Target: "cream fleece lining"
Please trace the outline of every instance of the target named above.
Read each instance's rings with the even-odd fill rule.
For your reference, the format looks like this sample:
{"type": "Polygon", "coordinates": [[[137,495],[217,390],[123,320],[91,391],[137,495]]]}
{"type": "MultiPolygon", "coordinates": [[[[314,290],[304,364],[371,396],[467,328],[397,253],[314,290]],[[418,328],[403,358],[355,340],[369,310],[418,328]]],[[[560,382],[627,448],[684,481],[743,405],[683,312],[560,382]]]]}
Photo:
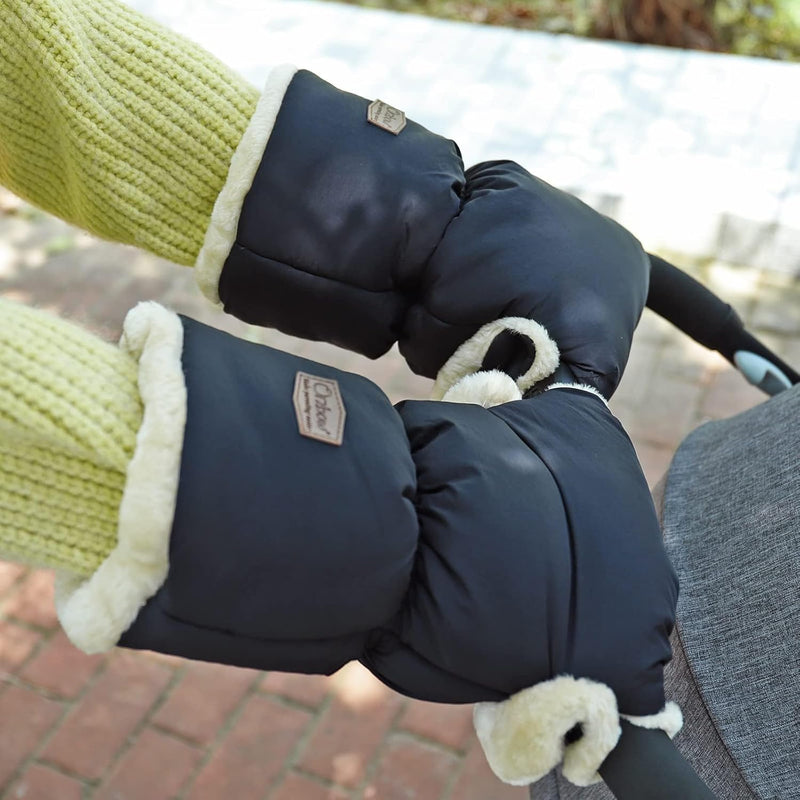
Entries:
{"type": "Polygon", "coordinates": [[[682,713],[679,706],[673,702],[667,702],[661,712],[653,715],[643,716],[637,716],[621,715],[621,717],[634,725],[649,729],[659,729],[665,731],[671,740],[681,729],[683,725],[683,720],[682,713]]]}
{"type": "Polygon", "coordinates": [[[672,739],[684,724],[679,707],[673,702],[668,702],[663,710],[657,714],[642,717],[619,715],[615,696],[609,686],[587,679],[563,675],[527,688],[498,703],[478,703],[474,709],[474,726],[490,767],[499,779],[512,785],[527,785],[538,780],[562,762],[563,776],[576,786],[586,786],[602,781],[598,771],[602,763],[615,747],[621,734],[620,717],[642,727],[663,729],[672,739]],[[564,745],[564,735],[577,724],[581,724],[582,736],[577,741],[564,745]]]}
{"type": "Polygon", "coordinates": [[[474,710],[475,729],[491,768],[501,780],[512,785],[527,785],[546,775],[563,760],[562,770],[565,777],[577,786],[586,786],[601,780],[597,770],[616,745],[621,733],[615,695],[608,686],[586,679],[563,675],[527,688],[498,703],[478,703],[474,710]],[[579,740],[565,746],[565,734],[580,722],[583,734],[579,740]]]}
{"type": "Polygon", "coordinates": [[[526,318],[508,317],[486,324],[458,348],[442,367],[437,376],[432,393],[432,399],[442,400],[451,388],[463,378],[479,371],[488,350],[495,337],[505,331],[528,337],[536,350],[534,360],[529,370],[516,380],[517,386],[522,394],[538,381],[550,375],[557,368],[559,361],[559,350],[545,328],[537,322],[526,318]]]}
{"type": "Polygon", "coordinates": [[[547,392],[556,389],[573,389],[583,391],[594,395],[601,399],[606,406],[608,406],[608,402],[604,396],[595,388],[586,384],[574,384],[562,382],[557,382],[548,387],[547,392]]]}
{"type": "Polygon", "coordinates": [[[202,247],[195,264],[195,277],[199,287],[208,300],[217,306],[221,305],[218,290],[219,280],[223,267],[236,239],[240,214],[245,197],[251,186],[263,156],[286,92],[291,81],[297,71],[295,66],[287,64],[276,67],[271,71],[252,118],[232,158],[229,172],[225,183],[216,201],[202,247]]]}
{"type": "Polygon", "coordinates": [[[465,376],[447,390],[441,399],[445,402],[473,403],[488,408],[521,399],[522,394],[514,380],[507,374],[497,370],[478,372],[465,376]]]}
{"type": "Polygon", "coordinates": [[[181,362],[183,329],[178,316],[155,303],[138,304],[126,317],[120,347],[139,361],[138,383],[144,411],[135,451],[129,466],[119,513],[117,546],[89,579],[85,579],[62,573],[56,576],[56,608],[61,624],[72,643],[86,653],[99,653],[111,649],[134,620],[142,606],[162,586],[168,571],[168,549],[177,493],[186,414],[186,390],[181,362]]]}

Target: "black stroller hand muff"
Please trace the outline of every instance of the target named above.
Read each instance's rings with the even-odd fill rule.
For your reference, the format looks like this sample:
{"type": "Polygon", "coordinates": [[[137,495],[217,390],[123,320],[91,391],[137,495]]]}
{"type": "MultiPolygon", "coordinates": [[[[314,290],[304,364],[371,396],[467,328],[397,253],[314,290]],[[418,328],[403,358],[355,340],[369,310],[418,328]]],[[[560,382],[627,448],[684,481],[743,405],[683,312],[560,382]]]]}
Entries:
{"type": "MultiPolygon", "coordinates": [[[[143,440],[135,457],[174,465],[175,495],[153,496],[147,517],[133,524],[104,565],[88,579],[60,579],[59,614],[70,639],[88,652],[119,645],[271,670],[328,673],[357,658],[387,684],[409,696],[442,702],[479,703],[475,719],[490,762],[504,780],[529,783],[561,761],[565,733],[580,725],[583,736],[566,746],[565,769],[578,784],[591,782],[619,736],[619,714],[675,729],[680,712],[664,703],[663,676],[677,596],[676,578],[665,554],[650,495],[630,441],[596,389],[558,384],[537,396],[490,405],[485,389],[509,377],[483,373],[464,377],[442,401],[407,401],[394,408],[375,384],[355,375],[244,341],[146,303],[130,313],[124,338],[152,385],[183,383],[185,427],[163,411],[164,396],[144,394],[144,417],[171,434],[155,443],[143,440]],[[520,742],[518,731],[545,719],[538,738],[520,742]],[[134,557],[139,569],[124,571],[134,557]]],[[[133,472],[124,494],[133,498],[151,486],[152,475],[133,472]]]]}

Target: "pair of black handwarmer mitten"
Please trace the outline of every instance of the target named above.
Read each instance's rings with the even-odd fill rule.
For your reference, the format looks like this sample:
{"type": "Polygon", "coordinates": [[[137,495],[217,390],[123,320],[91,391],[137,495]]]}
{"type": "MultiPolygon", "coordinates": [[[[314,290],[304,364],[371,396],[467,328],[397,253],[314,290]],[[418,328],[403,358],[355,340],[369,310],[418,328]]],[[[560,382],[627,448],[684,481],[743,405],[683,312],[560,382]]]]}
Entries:
{"type": "Polygon", "coordinates": [[[197,268],[204,292],[242,319],[378,356],[396,342],[413,370],[436,379],[435,400],[392,404],[366,379],[238,339],[147,303],[131,311],[121,345],[136,360],[144,413],[122,503],[127,510],[117,547],[92,576],[60,576],[58,612],[70,639],[89,652],[119,645],[265,669],[327,674],[356,658],[389,685],[408,696],[444,702],[476,702],[476,728],[494,772],[509,783],[531,783],[563,760],[564,774],[578,784],[589,784],[619,737],[619,715],[673,733],[680,727],[680,711],[664,701],[663,678],[677,598],[677,582],[664,551],[655,512],[633,446],[605,402],[619,383],[648,290],[649,261],[638,242],[624,228],[509,162],[482,163],[465,172],[456,146],[410,121],[398,127],[395,110],[378,109],[399,132],[373,124],[374,106],[305,72],[286,72],[277,108],[263,106],[268,132],[242,203],[223,191],[197,268]]]}

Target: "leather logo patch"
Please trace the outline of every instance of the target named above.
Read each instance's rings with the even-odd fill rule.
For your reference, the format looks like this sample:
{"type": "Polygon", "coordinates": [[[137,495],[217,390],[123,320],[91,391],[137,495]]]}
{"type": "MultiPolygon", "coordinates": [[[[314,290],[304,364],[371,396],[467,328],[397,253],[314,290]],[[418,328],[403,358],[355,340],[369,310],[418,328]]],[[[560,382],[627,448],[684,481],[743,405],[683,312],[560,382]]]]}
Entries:
{"type": "Polygon", "coordinates": [[[368,107],[368,112],[367,117],[369,122],[374,125],[388,131],[396,136],[405,128],[407,121],[404,112],[387,104],[380,100],[374,100],[368,107]]]}
{"type": "Polygon", "coordinates": [[[302,372],[297,372],[293,395],[293,399],[300,435],[338,446],[342,444],[346,413],[337,381],[312,375],[302,372]]]}

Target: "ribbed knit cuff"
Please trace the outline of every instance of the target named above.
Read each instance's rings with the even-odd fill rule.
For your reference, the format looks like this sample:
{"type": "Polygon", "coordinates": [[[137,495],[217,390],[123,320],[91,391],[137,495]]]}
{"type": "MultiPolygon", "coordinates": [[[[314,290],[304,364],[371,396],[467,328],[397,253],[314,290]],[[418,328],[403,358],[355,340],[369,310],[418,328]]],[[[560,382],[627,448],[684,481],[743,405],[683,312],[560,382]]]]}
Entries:
{"type": "Polygon", "coordinates": [[[124,485],[124,470],[108,470],[34,443],[9,440],[0,430],[0,557],[31,566],[60,569],[83,575],[92,574],[116,545],[117,516],[124,485]]]}
{"type": "Polygon", "coordinates": [[[16,303],[0,300],[0,555],[28,564],[63,569],[86,575],[95,570],[116,544],[117,517],[128,465],[134,451],[142,417],[136,361],[116,347],[61,319],[16,303]]]}
{"type": "Polygon", "coordinates": [[[215,202],[226,180],[232,157],[253,114],[259,93],[205,50],[114,0],[4,0],[0,49],[0,182],[25,199],[103,238],[133,244],[180,264],[194,264],[203,242],[215,202]]]}

